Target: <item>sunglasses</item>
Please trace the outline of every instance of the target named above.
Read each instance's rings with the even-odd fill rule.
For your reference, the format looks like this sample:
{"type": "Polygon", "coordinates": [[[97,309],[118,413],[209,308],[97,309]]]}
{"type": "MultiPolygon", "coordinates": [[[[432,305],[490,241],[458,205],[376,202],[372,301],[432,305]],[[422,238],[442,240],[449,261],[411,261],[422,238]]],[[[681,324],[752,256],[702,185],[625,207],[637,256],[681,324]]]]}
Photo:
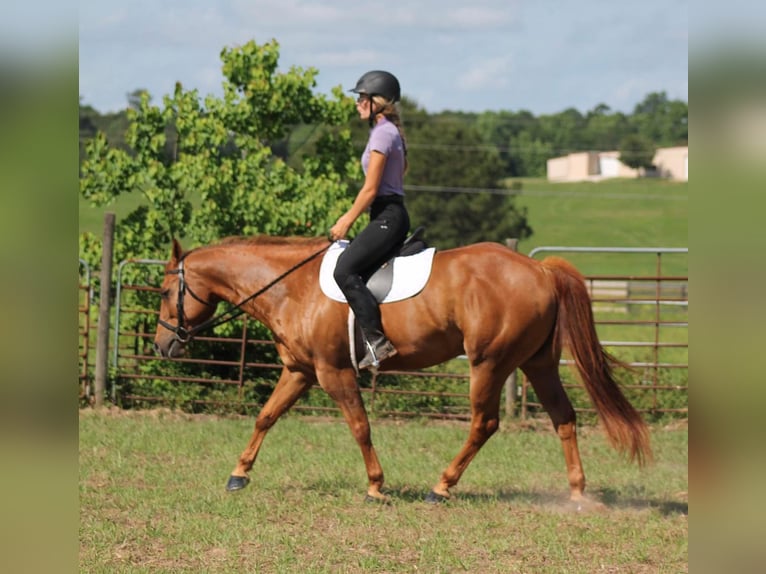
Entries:
{"type": "Polygon", "coordinates": [[[359,104],[370,100],[370,96],[366,94],[360,94],[357,99],[356,102],[359,104]]]}

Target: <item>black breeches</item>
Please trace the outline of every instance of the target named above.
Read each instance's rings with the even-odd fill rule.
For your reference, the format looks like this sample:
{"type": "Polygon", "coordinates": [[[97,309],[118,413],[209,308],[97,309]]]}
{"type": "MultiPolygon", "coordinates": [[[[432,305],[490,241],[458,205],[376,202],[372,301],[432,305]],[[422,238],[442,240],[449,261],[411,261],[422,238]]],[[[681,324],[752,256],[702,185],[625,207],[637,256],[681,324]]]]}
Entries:
{"type": "Polygon", "coordinates": [[[366,283],[369,278],[380,265],[392,256],[405,239],[410,227],[409,216],[403,204],[398,202],[380,203],[376,200],[371,207],[370,222],[348,246],[339,257],[333,277],[347,300],[365,334],[383,331],[377,302],[367,288],[366,283]]]}

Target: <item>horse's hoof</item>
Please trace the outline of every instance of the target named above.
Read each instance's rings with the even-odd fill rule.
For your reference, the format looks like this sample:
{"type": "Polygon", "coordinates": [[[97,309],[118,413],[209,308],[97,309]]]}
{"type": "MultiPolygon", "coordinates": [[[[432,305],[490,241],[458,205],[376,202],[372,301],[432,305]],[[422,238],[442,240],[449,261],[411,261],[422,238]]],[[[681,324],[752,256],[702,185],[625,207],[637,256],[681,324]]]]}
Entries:
{"type": "Polygon", "coordinates": [[[244,477],[231,475],[228,480],[226,487],[226,491],[231,492],[240,490],[244,488],[248,485],[250,481],[249,477],[245,476],[244,477]]]}
{"type": "Polygon", "coordinates": [[[364,501],[365,503],[386,504],[390,503],[389,497],[384,495],[380,497],[376,497],[369,494],[366,494],[364,501]]]}
{"type": "Polygon", "coordinates": [[[449,498],[439,494],[432,490],[427,494],[425,498],[425,502],[431,504],[439,504],[447,501],[449,498]]]}

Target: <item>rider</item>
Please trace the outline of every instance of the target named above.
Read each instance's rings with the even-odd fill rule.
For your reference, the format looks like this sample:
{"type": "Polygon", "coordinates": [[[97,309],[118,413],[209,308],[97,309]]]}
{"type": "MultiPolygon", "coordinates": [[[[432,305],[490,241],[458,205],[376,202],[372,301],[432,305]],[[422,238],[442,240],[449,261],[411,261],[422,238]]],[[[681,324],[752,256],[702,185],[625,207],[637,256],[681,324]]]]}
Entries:
{"type": "Polygon", "coordinates": [[[403,177],[407,168],[406,147],[396,103],[401,98],[400,85],[396,77],[389,72],[374,70],[361,76],[352,91],[358,95],[356,106],[361,119],[367,119],[371,128],[367,144],[361,158],[365,181],[348,211],[340,217],[330,230],[331,240],[343,239],[363,211],[370,210],[370,223],[360,232],[339,257],[334,277],[355,315],[365,340],[366,356],[359,362],[359,369],[378,366],[381,361],[396,354],[396,350],[383,332],[380,311],[376,300],[366,286],[366,282],[377,268],[389,258],[406,237],[410,226],[409,216],[404,204],[403,177]]]}

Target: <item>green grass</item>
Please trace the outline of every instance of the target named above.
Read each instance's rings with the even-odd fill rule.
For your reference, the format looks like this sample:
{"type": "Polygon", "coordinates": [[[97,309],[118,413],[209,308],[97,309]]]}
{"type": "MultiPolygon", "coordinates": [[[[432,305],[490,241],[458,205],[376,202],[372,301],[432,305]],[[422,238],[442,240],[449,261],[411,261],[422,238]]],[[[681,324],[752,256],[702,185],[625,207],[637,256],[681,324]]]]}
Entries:
{"type": "MultiPolygon", "coordinates": [[[[522,184],[522,190],[516,201],[517,206],[527,208],[529,222],[534,232],[532,237],[519,242],[519,251],[526,254],[536,247],[549,246],[604,247],[688,247],[688,183],[651,179],[612,179],[599,182],[553,183],[539,179],[518,179],[522,184]]],[[[638,275],[652,275],[656,272],[657,256],[653,254],[592,254],[558,253],[573,263],[585,274],[638,275]]],[[[108,207],[95,209],[80,197],[79,202],[79,230],[101,235],[104,211],[113,211],[119,220],[141,204],[143,197],[138,194],[124,194],[108,207]]],[[[666,275],[688,275],[687,255],[662,255],[662,272],[666,275]]]]}
{"type": "Polygon", "coordinates": [[[145,202],[143,195],[135,193],[124,193],[117,198],[113,204],[103,207],[93,207],[82,196],[78,196],[79,210],[78,228],[80,233],[90,232],[101,238],[103,231],[103,226],[104,214],[107,212],[114,212],[118,221],[122,217],[126,216],[136,208],[145,202]]]}
{"type": "MultiPolygon", "coordinates": [[[[531,237],[519,242],[519,251],[528,254],[534,247],[549,246],[610,247],[688,247],[688,183],[674,182],[652,179],[612,179],[599,182],[551,183],[541,179],[522,179],[522,193],[516,198],[516,206],[528,208],[528,219],[534,233],[531,237]]],[[[656,266],[656,255],[610,254],[579,255],[558,253],[576,265],[585,274],[626,274],[633,273],[652,274],[656,266]]],[[[665,274],[688,274],[687,255],[664,255],[662,269],[665,274]]]]}
{"type": "Polygon", "coordinates": [[[253,482],[242,492],[226,494],[223,486],[253,428],[252,418],[195,417],[164,411],[80,412],[80,571],[85,572],[521,572],[688,572],[688,433],[685,427],[651,429],[656,463],[643,471],[617,457],[596,428],[581,428],[580,444],[591,496],[607,504],[603,511],[577,512],[566,504],[567,484],[560,444],[547,423],[538,425],[507,424],[482,450],[465,473],[450,502],[436,507],[420,502],[466,438],[466,424],[373,421],[373,439],[385,470],[391,505],[365,504],[366,476],[359,451],[343,421],[286,416],[269,434],[251,475],[253,482]]]}

